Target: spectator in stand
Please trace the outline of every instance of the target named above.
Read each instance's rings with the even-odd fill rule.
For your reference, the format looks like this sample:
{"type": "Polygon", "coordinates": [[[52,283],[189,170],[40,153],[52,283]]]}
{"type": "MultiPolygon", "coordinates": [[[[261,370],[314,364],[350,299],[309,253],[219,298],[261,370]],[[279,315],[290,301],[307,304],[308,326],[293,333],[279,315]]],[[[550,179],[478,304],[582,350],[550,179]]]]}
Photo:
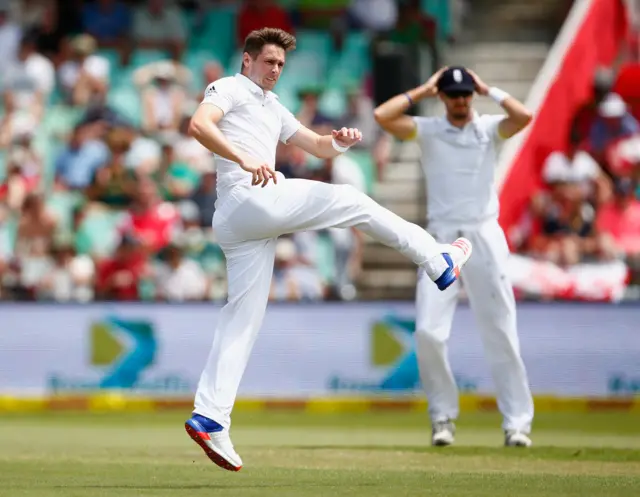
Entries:
{"type": "Polygon", "coordinates": [[[616,254],[610,237],[599,232],[595,226],[595,209],[587,200],[587,194],[583,186],[584,177],[582,172],[572,169],[561,162],[550,162],[544,172],[544,178],[551,190],[543,192],[535,197],[532,202],[532,212],[538,218],[540,225],[540,233],[531,240],[530,248],[532,255],[540,257],[565,267],[574,265],[587,260],[612,260],[616,254]]]}
{"type": "Polygon", "coordinates": [[[26,183],[21,174],[20,165],[9,159],[7,167],[7,172],[3,182],[0,186],[0,200],[11,212],[20,212],[20,211],[28,193],[26,183]]]}
{"type": "Polygon", "coordinates": [[[139,285],[143,277],[149,274],[150,269],[146,252],[140,249],[140,243],[132,236],[123,236],[121,241],[113,257],[102,262],[97,269],[96,290],[97,297],[103,300],[130,301],[139,299],[139,285]]]}
{"type": "Polygon", "coordinates": [[[71,301],[84,302],[93,300],[94,294],[94,286],[95,268],[94,263],[89,256],[76,254],[73,246],[68,240],[56,240],[52,248],[52,258],[50,267],[44,272],[43,277],[37,282],[37,298],[42,299],[48,299],[60,302],[67,302],[71,301]]]}
{"type": "Polygon", "coordinates": [[[165,62],[164,64],[157,66],[151,85],[146,86],[142,91],[142,104],[143,110],[142,129],[148,135],[152,135],[162,131],[178,131],[182,120],[183,109],[187,101],[187,90],[179,83],[176,69],[171,62],[165,62]]]}
{"type": "Polygon", "coordinates": [[[599,231],[608,233],[613,237],[616,247],[630,259],[634,266],[640,267],[640,201],[635,196],[634,181],[628,177],[616,181],[614,199],[602,206],[598,212],[596,224],[599,231]]]}
{"type": "Polygon", "coordinates": [[[290,238],[282,237],[277,242],[275,252],[275,261],[270,296],[270,300],[279,301],[298,301],[319,300],[323,298],[325,290],[322,280],[316,269],[310,266],[299,264],[296,245],[290,238]]]}
{"type": "Polygon", "coordinates": [[[378,33],[389,32],[395,25],[398,18],[398,7],[395,0],[352,0],[351,4],[348,11],[350,28],[362,29],[378,33]]]}
{"type": "Polygon", "coordinates": [[[293,34],[293,28],[289,14],[272,0],[245,0],[239,12],[237,23],[237,42],[239,46],[243,46],[245,39],[250,32],[267,26],[273,28],[278,28],[293,34]]]}
{"type": "Polygon", "coordinates": [[[21,40],[16,61],[7,68],[4,74],[4,92],[5,106],[12,109],[16,112],[23,112],[33,117],[35,121],[39,122],[43,114],[44,108],[55,85],[55,70],[52,62],[36,51],[36,39],[33,33],[27,33],[21,40]]]}
{"type": "Polygon", "coordinates": [[[95,38],[101,48],[110,48],[117,49],[120,53],[121,57],[121,61],[124,65],[128,65],[131,48],[129,37],[129,33],[131,26],[131,13],[128,5],[118,0],[95,0],[96,1],[84,5],[82,11],[82,22],[83,30],[95,38]]]}
{"type": "Polygon", "coordinates": [[[543,166],[543,177],[553,177],[556,171],[563,171],[563,176],[571,177],[581,185],[587,195],[587,199],[596,206],[607,200],[611,194],[610,181],[603,173],[599,165],[586,150],[582,149],[575,136],[574,136],[566,152],[558,151],[552,152],[547,158],[543,166]]]}
{"type": "Polygon", "coordinates": [[[135,193],[135,199],[129,210],[127,215],[122,224],[120,231],[135,236],[141,243],[144,249],[150,254],[155,254],[169,244],[179,224],[180,219],[175,205],[161,200],[156,186],[150,178],[142,177],[137,183],[135,193]]]}
{"type": "Polygon", "coordinates": [[[13,3],[14,9],[13,7],[12,17],[21,25],[24,30],[29,30],[40,25],[43,21],[49,6],[54,3],[50,0],[19,0],[13,3]]]}
{"type": "Polygon", "coordinates": [[[62,60],[66,57],[69,46],[67,35],[71,32],[76,32],[76,29],[66,30],[70,25],[73,25],[74,16],[64,16],[69,13],[68,8],[73,9],[73,2],[67,0],[62,11],[60,9],[57,2],[50,2],[46,5],[40,21],[37,25],[31,28],[36,40],[37,51],[53,62],[56,67],[60,65],[62,60]]]}
{"type": "Polygon", "coordinates": [[[607,156],[608,153],[618,140],[640,133],[640,126],[636,119],[628,112],[626,104],[620,96],[614,93],[610,93],[600,104],[598,108],[598,114],[590,129],[588,147],[590,152],[594,158],[610,172],[607,156]]]}
{"type": "Polygon", "coordinates": [[[168,59],[148,63],[137,69],[133,75],[133,80],[136,85],[142,89],[154,83],[154,80],[160,75],[169,73],[173,82],[186,88],[190,85],[193,78],[191,70],[180,62],[180,60],[168,59]]]}
{"type": "Polygon", "coordinates": [[[616,140],[606,148],[605,158],[608,172],[614,178],[627,177],[636,179],[636,183],[640,178],[637,173],[640,173],[640,133],[636,133],[629,136],[616,140]]]}
{"type": "Polygon", "coordinates": [[[199,225],[204,228],[211,228],[213,216],[215,212],[217,199],[216,182],[216,171],[215,166],[212,162],[209,169],[205,171],[202,175],[198,186],[189,199],[194,202],[198,209],[198,217],[199,225]]]}
{"type": "Polygon", "coordinates": [[[11,19],[9,2],[2,0],[0,3],[0,60],[5,64],[12,64],[16,59],[22,34],[22,29],[18,23],[11,19]]]}
{"type": "Polygon", "coordinates": [[[179,203],[178,208],[181,219],[180,226],[175,230],[173,239],[182,249],[185,257],[196,262],[202,269],[207,279],[207,298],[214,300],[220,300],[226,298],[226,269],[222,250],[215,240],[215,235],[211,226],[211,216],[207,226],[201,226],[201,213],[197,205],[191,199],[179,203]]]}
{"type": "Polygon", "coordinates": [[[159,269],[156,276],[160,299],[173,302],[194,301],[201,301],[205,299],[207,287],[207,279],[201,267],[194,261],[184,257],[183,248],[176,244],[170,244],[166,249],[164,258],[166,262],[159,269]]]}
{"type": "Polygon", "coordinates": [[[592,95],[587,102],[581,105],[574,115],[570,129],[570,141],[576,137],[580,141],[587,140],[589,136],[592,126],[598,114],[599,106],[612,89],[615,79],[614,73],[610,68],[600,67],[595,72],[592,88],[592,95]]]}
{"type": "Polygon", "coordinates": [[[276,149],[276,169],[282,173],[287,178],[305,178],[308,176],[308,172],[306,168],[307,158],[307,154],[301,149],[292,145],[286,145],[282,143],[279,143],[276,149]]]}
{"type": "Polygon", "coordinates": [[[168,51],[174,60],[180,60],[186,45],[187,34],[179,8],[165,0],[148,0],[145,4],[137,7],[135,11],[133,23],[133,41],[137,48],[163,50],[168,51]]]}
{"type": "Polygon", "coordinates": [[[188,135],[188,129],[192,113],[188,115],[183,115],[180,126],[180,132],[174,144],[174,151],[177,160],[185,162],[195,171],[202,173],[209,171],[214,167],[215,160],[210,151],[203,146],[194,138],[188,135]]]}
{"type": "Polygon", "coordinates": [[[22,207],[22,214],[19,221],[14,252],[22,257],[28,257],[32,255],[48,254],[53,241],[53,236],[56,229],[56,220],[46,209],[43,197],[38,194],[33,193],[28,195],[22,207]]]}
{"type": "Polygon", "coordinates": [[[374,104],[371,98],[358,88],[350,88],[347,92],[347,109],[345,114],[337,121],[349,128],[356,128],[362,131],[363,135],[362,141],[352,147],[354,150],[363,149],[370,150],[375,163],[378,178],[382,177],[384,169],[389,161],[392,144],[391,136],[382,130],[373,117],[374,104]]]}
{"type": "MultiPolygon", "coordinates": [[[[205,63],[202,69],[203,73],[203,79],[205,83],[203,86],[206,87],[210,83],[216,81],[224,76],[224,69],[221,63],[215,60],[212,60],[206,63],[205,63]]],[[[201,92],[198,96],[198,101],[199,103],[204,95],[204,90],[201,90],[201,92]]]]}
{"type": "Polygon", "coordinates": [[[25,137],[22,145],[16,144],[10,151],[7,158],[7,176],[4,182],[0,187],[0,197],[9,208],[15,212],[19,212],[22,208],[24,202],[28,194],[34,191],[37,187],[39,182],[42,169],[42,161],[38,154],[33,150],[30,143],[31,137],[25,137]]]}
{"type": "Polygon", "coordinates": [[[127,208],[135,198],[137,178],[135,172],[125,167],[125,156],[131,146],[130,138],[124,130],[116,129],[110,132],[107,138],[107,143],[110,153],[110,158],[105,166],[95,170],[91,183],[86,190],[86,197],[92,201],[114,208],[127,208]]]}
{"type": "Polygon", "coordinates": [[[90,185],[97,170],[106,164],[109,160],[109,150],[106,144],[101,140],[93,138],[88,134],[90,130],[88,126],[77,125],[73,131],[69,143],[59,154],[55,163],[55,181],[58,189],[83,190],[90,185]]]}
{"type": "Polygon", "coordinates": [[[104,102],[109,88],[109,77],[110,67],[107,59],[94,53],[97,47],[95,39],[89,35],[83,34],[75,37],[71,42],[72,57],[59,67],[59,77],[63,92],[68,103],[75,106],[85,106],[93,104],[100,104],[104,102]]]}
{"type": "Polygon", "coordinates": [[[161,144],[158,141],[143,135],[137,130],[130,126],[124,126],[120,128],[127,135],[130,146],[125,156],[125,166],[140,175],[151,175],[157,170],[160,164],[162,156],[161,144]]]}
{"type": "Polygon", "coordinates": [[[191,195],[196,188],[200,180],[198,172],[193,169],[184,161],[177,159],[174,149],[173,143],[179,138],[175,135],[165,135],[161,137],[162,147],[162,157],[160,165],[158,169],[152,176],[157,185],[163,199],[170,201],[176,201],[184,199],[191,195]]]}
{"type": "Polygon", "coordinates": [[[301,106],[296,117],[303,125],[312,129],[317,132],[317,129],[322,126],[326,126],[332,124],[332,119],[327,116],[319,110],[319,100],[323,90],[320,87],[312,86],[300,89],[298,96],[301,101],[301,106]]]}
{"type": "Polygon", "coordinates": [[[426,14],[421,10],[420,0],[405,0],[400,2],[398,19],[396,24],[387,37],[392,41],[410,46],[418,47],[424,45],[428,46],[431,52],[434,66],[439,66],[438,61],[438,53],[436,43],[437,29],[436,20],[426,14]]]}
{"type": "Polygon", "coordinates": [[[19,166],[21,174],[26,184],[28,190],[33,190],[38,187],[43,169],[43,161],[33,144],[34,130],[29,128],[16,132],[12,145],[9,151],[9,162],[19,166]]]}

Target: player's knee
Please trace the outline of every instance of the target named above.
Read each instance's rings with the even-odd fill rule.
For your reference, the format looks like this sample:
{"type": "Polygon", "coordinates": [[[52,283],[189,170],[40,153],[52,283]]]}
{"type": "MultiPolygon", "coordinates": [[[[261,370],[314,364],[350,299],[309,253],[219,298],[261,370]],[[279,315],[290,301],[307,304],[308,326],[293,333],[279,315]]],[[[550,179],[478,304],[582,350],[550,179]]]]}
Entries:
{"type": "Polygon", "coordinates": [[[362,201],[361,197],[365,196],[366,197],[363,193],[353,186],[348,184],[342,184],[340,185],[336,185],[336,187],[339,191],[341,196],[345,197],[344,198],[356,201],[362,201]]]}

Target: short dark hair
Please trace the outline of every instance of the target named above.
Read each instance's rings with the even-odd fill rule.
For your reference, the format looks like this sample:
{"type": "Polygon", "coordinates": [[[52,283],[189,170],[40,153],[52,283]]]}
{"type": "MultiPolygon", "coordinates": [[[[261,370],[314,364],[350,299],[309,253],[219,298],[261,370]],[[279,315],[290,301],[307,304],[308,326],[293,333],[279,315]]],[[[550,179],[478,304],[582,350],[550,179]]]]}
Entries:
{"type": "Polygon", "coordinates": [[[281,48],[287,52],[296,49],[296,38],[291,34],[281,29],[265,27],[261,29],[250,32],[246,37],[243,52],[248,52],[254,60],[260,53],[265,45],[275,45],[281,48]]]}

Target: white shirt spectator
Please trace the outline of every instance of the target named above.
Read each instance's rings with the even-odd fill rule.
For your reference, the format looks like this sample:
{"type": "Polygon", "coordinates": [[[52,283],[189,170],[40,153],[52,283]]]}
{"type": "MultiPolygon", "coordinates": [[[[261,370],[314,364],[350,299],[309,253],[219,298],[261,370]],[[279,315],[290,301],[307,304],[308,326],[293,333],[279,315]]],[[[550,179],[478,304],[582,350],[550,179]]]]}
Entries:
{"type": "Polygon", "coordinates": [[[452,225],[459,226],[475,225],[484,221],[497,218],[499,203],[494,181],[495,169],[499,150],[502,140],[498,135],[498,123],[504,119],[505,115],[479,115],[474,111],[473,120],[461,128],[454,127],[445,117],[414,117],[417,127],[418,138],[422,151],[422,164],[426,179],[427,201],[427,215],[430,226],[452,225]]]}
{"type": "Polygon", "coordinates": [[[124,161],[127,168],[134,169],[142,168],[146,171],[154,171],[160,161],[162,151],[159,143],[155,140],[141,136],[137,136],[133,141],[129,150],[125,155],[124,161]]]}
{"type": "Polygon", "coordinates": [[[46,98],[53,90],[55,85],[55,70],[51,61],[37,52],[28,56],[27,60],[21,61],[17,61],[9,67],[6,73],[4,88],[12,92],[16,100],[16,105],[20,108],[24,108],[29,105],[36,92],[43,94],[46,98]]]}
{"type": "Polygon", "coordinates": [[[7,19],[4,23],[0,24],[0,59],[3,64],[9,64],[15,61],[16,59],[22,33],[21,27],[16,23],[7,19]]]}
{"type": "MultiPolygon", "coordinates": [[[[225,113],[218,126],[227,139],[241,150],[274,167],[278,139],[285,143],[297,132],[301,125],[294,115],[279,102],[277,95],[270,91],[265,92],[248,78],[241,74],[237,74],[233,77],[223,78],[209,85],[206,90],[202,104],[214,104],[225,113]]],[[[218,197],[222,197],[233,187],[238,184],[250,184],[252,175],[242,169],[235,163],[221,157],[216,157],[218,197]]]]}
{"type": "Polygon", "coordinates": [[[80,76],[81,70],[85,70],[88,74],[97,79],[109,81],[110,68],[109,61],[105,58],[98,55],[89,55],[84,61],[81,66],[79,62],[73,60],[65,62],[59,69],[59,76],[61,84],[68,90],[72,90],[80,76]]]}
{"type": "Polygon", "coordinates": [[[176,142],[174,146],[174,151],[176,159],[185,161],[191,166],[199,172],[204,172],[207,170],[215,169],[214,159],[210,151],[207,149],[194,138],[187,136],[181,136],[176,142]]]}
{"type": "Polygon", "coordinates": [[[154,16],[145,5],[135,10],[133,25],[133,35],[136,40],[151,40],[155,41],[174,40],[184,41],[186,37],[186,32],[179,9],[174,6],[167,6],[162,10],[162,15],[154,16]]]}
{"type": "Polygon", "coordinates": [[[545,180],[550,182],[559,181],[565,181],[578,182],[594,180],[598,177],[600,169],[595,160],[586,151],[577,151],[572,160],[569,159],[565,153],[558,151],[554,151],[548,156],[543,167],[543,176],[545,180]]]}
{"type": "Polygon", "coordinates": [[[87,302],[93,300],[94,293],[93,288],[92,281],[95,275],[95,266],[91,257],[84,255],[80,255],[72,258],[65,266],[55,265],[44,278],[47,282],[46,288],[40,288],[38,292],[39,297],[50,298],[58,302],[67,302],[71,301],[82,302],[87,302]]]}
{"type": "Polygon", "coordinates": [[[387,31],[393,28],[397,22],[398,12],[398,8],[395,0],[354,0],[350,9],[352,14],[367,28],[376,31],[387,31]]]}
{"type": "Polygon", "coordinates": [[[160,270],[160,282],[159,286],[162,294],[168,301],[201,300],[205,295],[207,283],[206,277],[201,267],[193,260],[183,259],[175,270],[165,266],[164,271],[160,270]]]}

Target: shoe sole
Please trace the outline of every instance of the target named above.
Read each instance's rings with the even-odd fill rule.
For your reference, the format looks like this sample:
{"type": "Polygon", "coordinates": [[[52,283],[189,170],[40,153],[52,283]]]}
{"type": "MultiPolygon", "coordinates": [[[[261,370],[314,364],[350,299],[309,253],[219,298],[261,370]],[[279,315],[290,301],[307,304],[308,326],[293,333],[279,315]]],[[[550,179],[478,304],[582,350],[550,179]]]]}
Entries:
{"type": "Polygon", "coordinates": [[[521,442],[517,442],[515,443],[505,443],[505,447],[516,447],[527,448],[531,447],[531,444],[529,444],[521,442]]]}
{"type": "Polygon", "coordinates": [[[432,446],[441,447],[449,446],[453,444],[453,442],[451,442],[443,440],[435,440],[437,441],[432,441],[432,446]]]}
{"type": "Polygon", "coordinates": [[[190,438],[201,447],[209,459],[215,464],[223,469],[234,472],[240,471],[243,466],[235,466],[229,462],[211,448],[206,442],[201,433],[197,431],[187,423],[185,423],[185,429],[190,438]]]}

